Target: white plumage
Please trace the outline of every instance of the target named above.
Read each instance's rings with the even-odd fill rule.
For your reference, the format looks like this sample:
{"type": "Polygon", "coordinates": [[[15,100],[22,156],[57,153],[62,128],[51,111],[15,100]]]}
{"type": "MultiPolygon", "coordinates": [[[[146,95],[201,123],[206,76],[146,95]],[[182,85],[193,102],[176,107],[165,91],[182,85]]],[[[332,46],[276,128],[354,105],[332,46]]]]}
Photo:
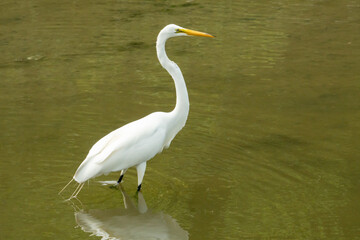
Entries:
{"type": "Polygon", "coordinates": [[[112,172],[122,171],[118,183],[121,182],[123,176],[127,169],[136,165],[138,177],[138,190],[140,190],[142,181],[146,170],[146,162],[164,149],[169,147],[172,140],[178,132],[182,129],[186,122],[189,110],[189,100],[185,82],[180,69],[177,64],[168,59],[165,50],[165,44],[167,39],[172,37],[192,35],[197,36],[214,37],[208,34],[183,28],[174,24],[170,24],[161,30],[157,38],[156,48],[158,58],[162,66],[167,70],[174,80],[176,91],[176,105],[173,111],[167,113],[163,112],[154,112],[140,119],[125,125],[100,139],[90,150],[87,156],[78,168],[73,178],[60,192],[60,193],[74,180],[80,184],[70,198],[77,196],[81,189],[85,181],[98,176],[112,172]]]}
{"type": "Polygon", "coordinates": [[[86,158],[79,167],[75,173],[74,178],[79,184],[89,179],[100,175],[118,171],[132,167],[147,161],[153,157],[158,153],[167,145],[166,141],[167,137],[166,121],[167,115],[164,113],[156,112],[136,121],[130,123],[110,133],[98,141],[90,150],[86,158]]]}

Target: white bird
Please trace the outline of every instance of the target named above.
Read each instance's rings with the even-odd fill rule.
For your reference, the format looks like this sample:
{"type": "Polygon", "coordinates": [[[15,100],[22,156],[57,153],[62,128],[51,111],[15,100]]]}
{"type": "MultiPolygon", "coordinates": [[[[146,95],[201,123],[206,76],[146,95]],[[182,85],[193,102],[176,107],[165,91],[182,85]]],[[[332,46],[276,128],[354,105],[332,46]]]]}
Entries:
{"type": "Polygon", "coordinates": [[[74,180],[80,184],[78,186],[70,198],[76,197],[81,190],[86,181],[95,177],[112,172],[121,171],[121,174],[118,183],[120,183],[127,169],[131,167],[136,166],[138,178],[138,191],[140,190],[146,168],[146,163],[158,153],[162,152],[163,149],[169,147],[171,142],[176,135],[184,126],[188,117],[189,107],[189,102],[187,88],[181,71],[177,64],[169,59],[166,54],[165,45],[168,38],[180,36],[193,36],[214,37],[209,34],[183,28],[174,24],[169,24],[161,30],[157,38],[156,47],[158,59],[163,68],[165,68],[172,77],[174,81],[176,90],[176,107],[170,112],[154,112],[140,119],[127,124],[111,132],[99,140],[90,150],[86,158],[80,165],[74,175],[72,180],[59,192],[59,194],[74,180]]]}

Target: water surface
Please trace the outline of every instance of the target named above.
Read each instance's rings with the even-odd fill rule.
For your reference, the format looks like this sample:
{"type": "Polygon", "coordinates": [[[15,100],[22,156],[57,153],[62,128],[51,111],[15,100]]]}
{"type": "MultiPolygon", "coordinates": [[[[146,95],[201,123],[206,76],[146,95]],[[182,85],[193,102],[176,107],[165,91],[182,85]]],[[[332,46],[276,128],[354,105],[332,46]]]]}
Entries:
{"type": "Polygon", "coordinates": [[[359,162],[360,128],[360,69],[358,65],[360,53],[360,4],[356,1],[230,1],[215,3],[211,1],[67,1],[54,2],[36,0],[32,1],[2,1],[0,9],[0,115],[1,183],[0,239],[143,239],[360,239],[360,166],[359,162]],[[194,38],[178,38],[169,40],[167,47],[169,57],[181,67],[188,87],[191,106],[187,125],[174,140],[170,148],[149,162],[141,195],[136,194],[136,172],[131,168],[126,175],[122,190],[100,185],[99,180],[117,180],[118,173],[98,178],[86,185],[75,202],[65,202],[57,193],[70,179],[92,145],[110,131],[154,111],[170,111],[175,105],[174,83],[156,60],[155,41],[159,30],[170,22],[216,35],[216,39],[194,38]],[[133,236],[136,224],[142,236],[133,236]],[[124,204],[133,206],[130,211],[124,204]]]}

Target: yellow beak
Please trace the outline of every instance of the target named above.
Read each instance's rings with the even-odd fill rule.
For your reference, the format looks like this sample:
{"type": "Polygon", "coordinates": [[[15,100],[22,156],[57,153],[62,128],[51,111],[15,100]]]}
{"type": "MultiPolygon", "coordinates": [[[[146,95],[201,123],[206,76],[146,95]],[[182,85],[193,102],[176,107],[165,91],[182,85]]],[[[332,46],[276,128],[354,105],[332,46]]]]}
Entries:
{"type": "Polygon", "coordinates": [[[213,38],[215,37],[207,33],[196,31],[188,29],[178,29],[182,32],[187,34],[188,35],[196,36],[209,37],[213,38]]]}

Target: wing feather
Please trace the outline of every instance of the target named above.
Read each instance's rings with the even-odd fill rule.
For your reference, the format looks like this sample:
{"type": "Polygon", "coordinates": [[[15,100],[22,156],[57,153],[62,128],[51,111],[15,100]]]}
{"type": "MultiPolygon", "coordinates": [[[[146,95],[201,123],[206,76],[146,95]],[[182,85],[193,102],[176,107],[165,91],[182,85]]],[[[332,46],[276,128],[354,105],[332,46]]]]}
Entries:
{"type": "Polygon", "coordinates": [[[130,123],[112,132],[105,136],[96,143],[90,150],[86,159],[92,159],[92,161],[98,164],[105,162],[105,160],[109,158],[113,153],[122,149],[128,149],[132,146],[139,142],[145,142],[154,138],[159,139],[165,139],[165,131],[162,130],[160,118],[159,118],[154,113],[136,121],[130,123]]]}
{"type": "Polygon", "coordinates": [[[159,113],[153,113],[143,118],[128,124],[110,133],[99,140],[90,150],[85,160],[81,163],[74,176],[74,179],[80,183],[94,177],[114,171],[118,171],[138,164],[148,160],[155,156],[157,153],[161,152],[166,144],[166,121],[167,117],[165,113],[157,112],[159,113]]]}

